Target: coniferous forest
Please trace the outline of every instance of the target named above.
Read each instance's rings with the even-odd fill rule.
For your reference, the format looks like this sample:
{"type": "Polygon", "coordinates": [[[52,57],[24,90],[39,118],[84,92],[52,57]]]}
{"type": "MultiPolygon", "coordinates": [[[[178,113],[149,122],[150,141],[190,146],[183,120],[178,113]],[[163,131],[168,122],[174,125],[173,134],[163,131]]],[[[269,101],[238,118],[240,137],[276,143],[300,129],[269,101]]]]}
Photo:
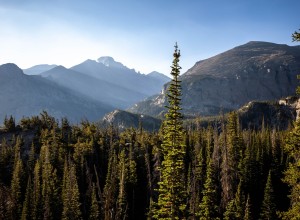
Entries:
{"type": "Polygon", "coordinates": [[[256,219],[300,219],[300,190],[299,186],[300,174],[300,121],[295,122],[287,131],[279,131],[263,125],[261,130],[257,130],[241,128],[237,113],[233,112],[206,127],[201,127],[198,118],[187,126],[183,122],[180,105],[181,88],[178,78],[180,71],[179,61],[180,53],[176,44],[171,74],[173,78],[168,91],[169,104],[163,125],[158,132],[147,132],[142,128],[119,131],[115,126],[102,127],[95,123],[84,121],[77,125],[71,125],[66,118],[59,121],[44,112],[37,116],[24,118],[17,124],[12,116],[4,119],[4,127],[0,132],[1,141],[0,150],[0,219],[117,219],[256,219]]]}

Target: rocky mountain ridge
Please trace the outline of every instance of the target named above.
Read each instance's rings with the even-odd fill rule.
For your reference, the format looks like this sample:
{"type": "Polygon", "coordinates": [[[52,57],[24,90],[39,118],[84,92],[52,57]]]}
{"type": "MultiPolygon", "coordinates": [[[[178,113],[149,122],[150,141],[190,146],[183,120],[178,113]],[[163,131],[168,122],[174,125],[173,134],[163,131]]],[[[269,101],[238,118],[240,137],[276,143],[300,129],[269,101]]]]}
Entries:
{"type": "Polygon", "coordinates": [[[142,100],[151,95],[158,94],[165,83],[170,81],[170,78],[161,73],[155,72],[146,75],[137,72],[133,69],[130,69],[121,63],[116,61],[112,57],[104,56],[106,57],[101,57],[96,60],[87,60],[68,69],[62,66],[50,65],[38,65],[23,71],[29,74],[35,74],[40,75],[57,84],[80,93],[88,97],[117,108],[123,109],[127,108],[133,104],[142,100]]]}
{"type": "Polygon", "coordinates": [[[150,116],[145,115],[135,114],[126,111],[120,110],[115,110],[105,115],[100,123],[104,126],[112,125],[120,130],[123,130],[127,128],[141,128],[148,131],[156,131],[160,128],[161,124],[161,120],[150,116]]]}
{"type": "MultiPolygon", "coordinates": [[[[186,117],[194,117],[198,115],[206,116],[211,115],[217,115],[221,111],[226,112],[234,110],[239,108],[249,101],[258,100],[273,100],[295,94],[295,90],[298,84],[296,77],[300,69],[300,46],[290,46],[265,42],[249,42],[249,43],[236,47],[230,50],[210,58],[198,62],[190,69],[180,77],[182,88],[182,104],[183,112],[186,117]]],[[[152,96],[128,109],[130,112],[144,114],[161,117],[165,109],[164,107],[167,103],[165,96],[167,85],[165,85],[161,94],[156,96],[152,96]]]]}

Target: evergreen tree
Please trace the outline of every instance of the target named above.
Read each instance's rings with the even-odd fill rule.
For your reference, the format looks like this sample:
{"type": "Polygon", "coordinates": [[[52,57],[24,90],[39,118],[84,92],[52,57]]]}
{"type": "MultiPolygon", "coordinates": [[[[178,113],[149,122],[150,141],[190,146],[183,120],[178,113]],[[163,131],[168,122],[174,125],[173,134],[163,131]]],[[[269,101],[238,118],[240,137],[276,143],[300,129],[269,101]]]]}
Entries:
{"type": "MultiPolygon", "coordinates": [[[[293,42],[294,41],[300,41],[300,32],[295,31],[292,35],[293,42]]],[[[299,29],[299,31],[300,31],[300,30],[299,29]]]]}
{"type": "Polygon", "coordinates": [[[127,209],[128,205],[127,200],[127,184],[128,174],[127,161],[125,153],[125,149],[124,151],[123,149],[119,155],[119,192],[117,202],[117,209],[116,218],[119,219],[126,219],[127,213],[127,209]]]}
{"type": "Polygon", "coordinates": [[[217,184],[217,180],[215,166],[212,160],[211,160],[208,166],[207,171],[207,176],[206,181],[204,185],[203,196],[202,201],[200,204],[200,212],[199,214],[200,220],[216,220],[220,219],[219,216],[218,197],[217,184]]]}
{"type": "Polygon", "coordinates": [[[116,210],[115,203],[117,198],[118,186],[117,178],[118,168],[117,164],[119,163],[117,161],[118,159],[114,150],[109,157],[107,175],[106,176],[106,180],[103,192],[103,198],[104,202],[103,206],[104,218],[105,220],[114,219],[115,217],[116,210]]]}
{"type": "Polygon", "coordinates": [[[14,167],[11,184],[11,194],[13,199],[14,199],[16,207],[17,208],[15,213],[14,213],[18,219],[21,215],[22,209],[22,186],[23,172],[23,164],[21,159],[20,156],[16,158],[15,157],[14,167]]]}
{"type": "Polygon", "coordinates": [[[64,178],[64,183],[62,193],[63,206],[62,219],[65,220],[77,220],[82,219],[81,216],[79,197],[79,191],[76,174],[75,166],[76,165],[72,164],[65,163],[64,171],[64,175],[63,180],[64,178]]]}
{"type": "Polygon", "coordinates": [[[272,220],[277,219],[276,212],[276,207],[274,201],[274,193],[272,184],[271,171],[269,171],[267,181],[264,192],[264,196],[261,208],[260,219],[265,220],[272,220]]]}
{"type": "Polygon", "coordinates": [[[100,217],[100,213],[99,206],[97,198],[96,189],[95,184],[92,185],[91,201],[89,217],[89,220],[98,220],[100,217]]]}
{"type": "Polygon", "coordinates": [[[60,189],[57,175],[57,171],[52,165],[50,162],[50,153],[48,147],[49,146],[43,146],[41,150],[42,164],[42,188],[41,186],[42,194],[43,214],[43,218],[46,219],[54,219],[60,216],[61,206],[61,202],[59,192],[60,194],[60,189]]]}
{"type": "Polygon", "coordinates": [[[42,207],[41,202],[42,204],[41,197],[41,167],[40,162],[41,161],[37,160],[35,165],[34,172],[33,185],[32,200],[31,198],[32,204],[32,211],[31,215],[33,220],[37,220],[43,218],[41,217],[42,211],[42,207]]]}
{"type": "Polygon", "coordinates": [[[285,150],[291,158],[289,163],[288,168],[285,173],[284,182],[286,182],[291,188],[291,194],[289,195],[290,199],[290,207],[288,211],[284,213],[283,214],[283,219],[300,219],[300,120],[298,119],[295,123],[294,128],[290,132],[287,138],[286,144],[285,146],[285,150]]]}
{"type": "Polygon", "coordinates": [[[7,116],[5,116],[4,122],[4,126],[6,130],[10,132],[14,131],[16,127],[15,123],[15,119],[11,116],[13,115],[11,115],[8,120],[7,116]]]}
{"type": "MultiPolygon", "coordinates": [[[[286,220],[291,219],[300,219],[300,118],[294,124],[294,128],[290,132],[287,138],[286,144],[284,150],[291,156],[291,160],[285,173],[284,182],[288,184],[291,188],[291,194],[289,195],[290,199],[290,206],[287,212],[281,213],[281,217],[286,220]]],[[[292,35],[293,41],[300,41],[300,32],[295,31],[292,35]]],[[[300,86],[298,86],[295,93],[300,94],[300,86]]],[[[297,75],[297,78],[300,79],[300,75],[297,75]]]]}
{"type": "MultiPolygon", "coordinates": [[[[300,32],[299,32],[295,31],[292,35],[292,36],[293,41],[298,41],[299,43],[300,39],[300,32]]],[[[300,86],[298,86],[296,90],[296,92],[299,96],[300,92],[300,86]]],[[[297,79],[300,79],[300,75],[297,75],[297,79]]],[[[300,31],[300,29],[298,30],[300,31]]]]}
{"type": "Polygon", "coordinates": [[[159,183],[159,188],[158,209],[155,217],[159,219],[183,219],[185,215],[186,203],[186,195],[184,174],[185,170],[184,164],[185,152],[185,145],[183,139],[182,117],[180,105],[181,89],[180,82],[178,79],[181,67],[179,65],[180,52],[176,43],[173,58],[174,56],[171,74],[173,78],[169,86],[167,95],[169,104],[167,107],[168,111],[165,116],[162,148],[163,154],[163,158],[161,170],[161,180],[159,183]]]}
{"type": "Polygon", "coordinates": [[[239,130],[238,121],[238,117],[236,112],[229,113],[228,122],[224,131],[224,140],[222,152],[222,170],[221,174],[222,190],[222,204],[225,208],[229,202],[234,199],[235,191],[236,193],[239,177],[239,167],[241,151],[241,144],[239,130]]]}
{"type": "Polygon", "coordinates": [[[248,194],[245,207],[245,211],[244,220],[252,220],[251,205],[250,198],[249,194],[248,194]]]}
{"type": "Polygon", "coordinates": [[[27,185],[26,190],[25,199],[23,203],[23,205],[21,219],[22,220],[32,219],[31,216],[31,197],[32,191],[31,180],[31,176],[29,176],[27,185]]]}
{"type": "Polygon", "coordinates": [[[226,210],[224,214],[224,220],[231,220],[238,219],[236,220],[243,219],[244,215],[245,199],[242,189],[242,182],[240,182],[238,186],[238,189],[235,195],[235,198],[230,201],[227,206],[226,210]]]}

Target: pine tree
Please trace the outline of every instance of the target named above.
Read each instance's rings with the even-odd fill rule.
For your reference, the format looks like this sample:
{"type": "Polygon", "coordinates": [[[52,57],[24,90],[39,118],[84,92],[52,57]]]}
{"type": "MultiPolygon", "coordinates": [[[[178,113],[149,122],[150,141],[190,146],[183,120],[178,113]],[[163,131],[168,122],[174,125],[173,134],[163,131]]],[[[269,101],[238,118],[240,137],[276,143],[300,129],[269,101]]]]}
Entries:
{"type": "Polygon", "coordinates": [[[16,211],[15,215],[16,215],[18,219],[21,215],[22,209],[22,202],[21,204],[22,196],[22,186],[23,172],[23,166],[21,158],[20,160],[20,155],[19,157],[15,158],[14,167],[11,184],[11,194],[15,202],[16,206],[16,211]]]}
{"type": "Polygon", "coordinates": [[[33,185],[32,200],[31,198],[32,204],[32,211],[31,215],[33,220],[36,220],[41,219],[42,210],[41,201],[41,167],[39,159],[38,161],[37,159],[34,170],[33,185]]]}
{"type": "Polygon", "coordinates": [[[244,215],[245,215],[244,211],[246,210],[244,210],[245,204],[245,197],[242,187],[242,182],[241,180],[238,186],[238,189],[235,196],[236,213],[236,218],[239,219],[243,219],[244,215]]]}
{"type": "Polygon", "coordinates": [[[249,194],[248,194],[245,207],[245,211],[244,220],[252,220],[251,205],[250,198],[249,194]]]}
{"type": "Polygon", "coordinates": [[[31,180],[31,176],[29,176],[26,189],[25,199],[23,203],[23,205],[21,219],[22,220],[32,219],[31,216],[31,197],[32,191],[31,180]]]}
{"type": "MultiPolygon", "coordinates": [[[[296,30],[292,35],[292,37],[293,41],[297,41],[300,42],[300,28],[298,33],[296,30]]],[[[300,92],[300,87],[299,85],[296,89],[296,92],[299,96],[300,92]]],[[[299,80],[300,79],[300,75],[297,75],[297,79],[299,80]]]]}
{"type": "Polygon", "coordinates": [[[261,209],[260,218],[260,219],[265,220],[272,220],[277,219],[276,212],[276,207],[274,201],[274,193],[272,184],[271,171],[269,171],[267,181],[264,192],[264,197],[261,209]]]}
{"type": "Polygon", "coordinates": [[[240,136],[238,128],[238,117],[236,111],[229,114],[227,126],[224,130],[224,142],[222,152],[222,170],[221,175],[222,175],[221,179],[222,185],[222,204],[225,208],[229,202],[234,199],[235,191],[236,193],[238,183],[239,175],[239,164],[240,160],[241,148],[240,136]]]}
{"type": "Polygon", "coordinates": [[[48,146],[43,146],[41,150],[42,164],[42,188],[41,186],[42,194],[43,214],[43,218],[46,219],[54,219],[58,217],[56,216],[60,216],[61,205],[60,194],[59,196],[60,190],[57,174],[57,171],[52,165],[50,162],[50,154],[48,146]]]}
{"type": "Polygon", "coordinates": [[[119,219],[126,219],[127,213],[127,209],[128,205],[127,200],[127,184],[128,174],[127,161],[125,153],[125,149],[124,151],[123,149],[119,155],[119,192],[117,202],[117,209],[116,218],[119,219]]]}
{"type": "Polygon", "coordinates": [[[219,216],[218,198],[217,183],[217,179],[215,169],[215,165],[214,165],[212,160],[211,160],[208,166],[207,171],[207,176],[206,181],[204,185],[203,196],[202,201],[200,204],[200,210],[199,217],[200,215],[200,220],[216,220],[220,219],[219,216]]]}
{"type": "Polygon", "coordinates": [[[289,210],[282,215],[283,219],[300,219],[300,119],[298,119],[295,123],[294,127],[286,139],[285,151],[289,155],[291,159],[289,163],[288,168],[285,173],[284,182],[288,184],[291,188],[291,194],[289,195],[290,201],[290,206],[289,210]]]}
{"type": "Polygon", "coordinates": [[[114,219],[116,211],[115,204],[117,198],[118,186],[117,180],[118,166],[117,167],[118,162],[117,161],[118,159],[115,152],[114,150],[109,158],[107,174],[106,176],[106,180],[103,192],[103,202],[104,202],[103,206],[104,218],[105,220],[114,219]]]}
{"type": "Polygon", "coordinates": [[[64,178],[64,184],[62,194],[63,206],[62,219],[65,220],[77,220],[82,219],[81,216],[79,197],[79,190],[78,186],[76,173],[75,166],[76,165],[72,164],[65,163],[65,166],[68,166],[64,168],[64,175],[63,180],[64,178]]]}
{"type": "Polygon", "coordinates": [[[11,115],[8,120],[7,116],[5,116],[4,123],[5,129],[10,132],[14,131],[16,127],[15,123],[15,119],[11,116],[13,115],[11,115]]]}
{"type": "MultiPolygon", "coordinates": [[[[294,41],[300,41],[300,32],[295,31],[292,35],[293,42],[294,41]]],[[[300,30],[299,29],[299,31],[300,31],[300,30]]]]}
{"type": "Polygon", "coordinates": [[[184,174],[185,170],[184,164],[185,152],[185,145],[183,139],[182,117],[180,105],[181,89],[180,82],[178,79],[181,67],[179,65],[180,52],[176,43],[175,48],[171,74],[173,78],[169,86],[167,96],[169,105],[167,106],[168,110],[165,116],[162,148],[163,154],[163,158],[161,170],[161,180],[159,183],[159,188],[158,209],[155,217],[159,219],[183,219],[185,215],[186,204],[186,195],[184,174]]]}
{"type": "Polygon", "coordinates": [[[100,213],[99,206],[97,198],[96,189],[95,184],[92,185],[91,202],[89,217],[89,220],[98,220],[100,217],[100,213]]]}
{"type": "MultiPolygon", "coordinates": [[[[286,153],[290,154],[291,160],[287,170],[285,173],[284,182],[288,184],[291,188],[291,194],[289,195],[290,199],[290,206],[287,212],[283,212],[281,215],[282,218],[287,220],[290,219],[300,219],[300,143],[300,118],[294,124],[294,128],[290,132],[287,138],[285,149],[286,153]]],[[[293,41],[300,41],[300,32],[295,31],[292,35],[293,41]]],[[[298,86],[295,93],[300,94],[300,86],[298,86]]],[[[300,79],[300,75],[297,75],[297,79],[300,79]]]]}
{"type": "Polygon", "coordinates": [[[227,206],[226,210],[224,214],[224,220],[231,220],[238,219],[236,220],[243,219],[244,215],[245,199],[242,189],[242,182],[240,182],[238,186],[238,189],[235,195],[235,198],[230,201],[227,206]]]}

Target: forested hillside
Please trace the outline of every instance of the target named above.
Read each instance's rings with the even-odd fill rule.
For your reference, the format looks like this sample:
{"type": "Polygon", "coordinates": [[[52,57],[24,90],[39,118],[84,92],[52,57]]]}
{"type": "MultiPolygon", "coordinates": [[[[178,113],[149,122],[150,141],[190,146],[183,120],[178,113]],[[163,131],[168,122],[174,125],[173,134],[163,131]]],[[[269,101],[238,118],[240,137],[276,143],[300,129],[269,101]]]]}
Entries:
{"type": "MultiPolygon", "coordinates": [[[[0,173],[0,219],[125,219],[150,219],[155,210],[158,197],[158,183],[160,179],[160,172],[163,155],[161,146],[162,140],[162,133],[149,133],[142,130],[129,129],[121,133],[114,128],[102,129],[91,123],[83,122],[79,125],[70,126],[67,120],[61,120],[60,125],[50,116],[44,113],[38,117],[23,119],[15,128],[13,120],[6,119],[6,128],[1,130],[0,173]]],[[[290,193],[288,185],[283,182],[284,172],[293,160],[293,156],[287,154],[286,148],[289,131],[277,131],[264,128],[260,131],[240,130],[238,124],[236,114],[232,112],[227,123],[222,123],[221,127],[210,126],[206,129],[194,124],[195,129],[187,129],[184,133],[184,141],[186,145],[186,156],[184,160],[184,179],[187,197],[185,201],[186,205],[185,214],[191,219],[217,219],[257,219],[264,216],[274,216],[270,219],[277,219],[277,211],[286,211],[291,203],[288,197],[290,193]]]]}

